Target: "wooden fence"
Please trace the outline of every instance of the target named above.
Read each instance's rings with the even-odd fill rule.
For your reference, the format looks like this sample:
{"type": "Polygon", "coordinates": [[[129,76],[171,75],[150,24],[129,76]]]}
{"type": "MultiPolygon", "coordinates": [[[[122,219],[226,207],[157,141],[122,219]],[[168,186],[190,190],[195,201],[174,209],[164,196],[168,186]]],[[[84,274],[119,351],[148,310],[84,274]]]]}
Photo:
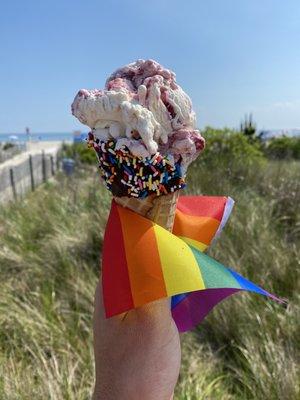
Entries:
{"type": "Polygon", "coordinates": [[[0,142],[0,163],[2,163],[23,152],[27,150],[26,145],[27,144],[21,145],[16,145],[8,149],[4,150],[0,142]]]}
{"type": "Polygon", "coordinates": [[[22,162],[14,166],[3,168],[0,172],[0,204],[23,197],[29,190],[35,190],[35,188],[55,175],[59,168],[59,161],[57,152],[53,153],[47,153],[43,152],[39,154],[30,155],[22,162]]]}

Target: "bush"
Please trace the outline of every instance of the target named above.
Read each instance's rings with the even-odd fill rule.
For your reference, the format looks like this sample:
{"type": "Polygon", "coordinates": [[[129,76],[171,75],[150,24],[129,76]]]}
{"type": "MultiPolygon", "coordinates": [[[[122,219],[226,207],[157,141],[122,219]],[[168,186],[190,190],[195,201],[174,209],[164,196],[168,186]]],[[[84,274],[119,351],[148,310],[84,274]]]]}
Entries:
{"type": "Polygon", "coordinates": [[[300,159],[300,137],[288,137],[282,136],[284,137],[274,138],[264,144],[264,151],[266,155],[270,158],[275,159],[300,159]]]}
{"type": "Polygon", "coordinates": [[[63,144],[62,149],[60,156],[63,158],[65,158],[63,157],[75,159],[75,160],[81,162],[79,163],[87,164],[96,165],[97,161],[97,157],[94,150],[88,147],[86,143],[75,143],[73,144],[63,144]]]}
{"type": "Polygon", "coordinates": [[[250,143],[247,137],[242,133],[234,131],[229,129],[217,130],[208,127],[202,132],[206,140],[206,148],[201,159],[207,160],[211,160],[221,156],[227,162],[234,159],[250,165],[254,163],[260,162],[265,158],[260,148],[259,143],[255,142],[250,143]]]}
{"type": "Polygon", "coordinates": [[[2,148],[4,151],[9,149],[15,147],[15,144],[8,142],[6,142],[3,146],[2,148]]]}
{"type": "Polygon", "coordinates": [[[191,191],[199,192],[200,188],[210,194],[223,194],[225,189],[224,184],[229,184],[241,189],[252,184],[256,180],[259,173],[261,173],[262,167],[267,162],[257,142],[249,141],[247,137],[241,133],[227,129],[217,130],[207,127],[202,133],[206,140],[206,148],[197,160],[189,167],[188,182],[191,191]],[[213,176],[217,179],[211,180],[212,172],[218,172],[213,176]]]}

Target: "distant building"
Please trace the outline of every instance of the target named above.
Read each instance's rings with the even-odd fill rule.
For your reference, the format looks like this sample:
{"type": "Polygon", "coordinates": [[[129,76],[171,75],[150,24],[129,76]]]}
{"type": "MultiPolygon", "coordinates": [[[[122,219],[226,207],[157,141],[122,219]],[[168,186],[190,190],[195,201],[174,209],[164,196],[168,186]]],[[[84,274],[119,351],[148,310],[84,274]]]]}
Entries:
{"type": "Polygon", "coordinates": [[[280,129],[262,130],[258,131],[258,136],[262,138],[263,140],[267,140],[276,137],[280,137],[284,136],[291,137],[300,137],[300,129],[296,128],[292,129],[280,129]]]}
{"type": "Polygon", "coordinates": [[[76,143],[80,143],[84,141],[85,141],[85,140],[87,136],[87,134],[86,133],[82,133],[82,132],[78,130],[79,131],[74,131],[73,134],[73,142],[76,143]]]}

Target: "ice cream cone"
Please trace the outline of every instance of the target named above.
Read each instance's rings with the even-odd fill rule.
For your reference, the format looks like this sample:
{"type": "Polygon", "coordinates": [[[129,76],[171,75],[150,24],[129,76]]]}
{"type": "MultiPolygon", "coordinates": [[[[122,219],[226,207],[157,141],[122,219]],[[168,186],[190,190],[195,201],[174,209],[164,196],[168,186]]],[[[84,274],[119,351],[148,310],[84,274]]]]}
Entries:
{"type": "Polygon", "coordinates": [[[151,195],[144,199],[139,199],[131,197],[114,197],[115,201],[120,205],[129,209],[149,219],[168,230],[172,231],[174,220],[178,197],[179,197],[179,191],[166,195],[159,196],[151,195]]]}

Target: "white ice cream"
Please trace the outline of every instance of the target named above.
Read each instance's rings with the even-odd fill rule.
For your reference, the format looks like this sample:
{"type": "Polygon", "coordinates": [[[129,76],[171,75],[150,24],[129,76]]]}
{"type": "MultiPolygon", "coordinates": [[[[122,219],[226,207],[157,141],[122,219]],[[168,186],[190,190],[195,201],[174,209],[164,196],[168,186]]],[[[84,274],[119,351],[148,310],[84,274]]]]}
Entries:
{"type": "Polygon", "coordinates": [[[181,158],[186,167],[189,163],[195,159],[204,146],[204,140],[196,128],[196,120],[191,101],[187,94],[177,85],[174,73],[164,68],[154,60],[138,60],[114,72],[107,80],[105,90],[80,90],[76,96],[72,105],[72,113],[84,124],[91,128],[95,136],[102,140],[113,138],[120,142],[120,146],[125,144],[135,156],[146,157],[160,151],[164,154],[168,153],[176,158],[181,158]]]}

